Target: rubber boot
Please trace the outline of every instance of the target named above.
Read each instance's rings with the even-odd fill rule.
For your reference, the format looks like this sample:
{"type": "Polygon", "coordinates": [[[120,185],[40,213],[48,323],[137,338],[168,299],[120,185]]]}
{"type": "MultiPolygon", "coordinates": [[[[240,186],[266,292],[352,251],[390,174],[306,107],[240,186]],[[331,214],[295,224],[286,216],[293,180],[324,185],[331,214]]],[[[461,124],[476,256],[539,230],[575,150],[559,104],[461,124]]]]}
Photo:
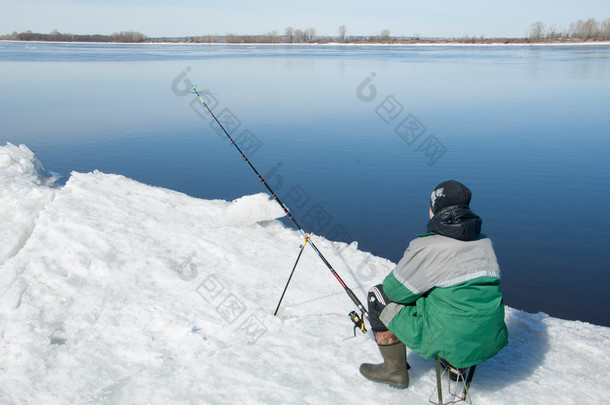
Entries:
{"type": "Polygon", "coordinates": [[[378,345],[380,351],[383,358],[384,362],[380,364],[371,364],[365,363],[360,365],[360,373],[366,378],[374,382],[387,384],[395,388],[404,389],[408,387],[409,383],[409,379],[406,360],[406,347],[401,341],[388,345],[378,345]]]}

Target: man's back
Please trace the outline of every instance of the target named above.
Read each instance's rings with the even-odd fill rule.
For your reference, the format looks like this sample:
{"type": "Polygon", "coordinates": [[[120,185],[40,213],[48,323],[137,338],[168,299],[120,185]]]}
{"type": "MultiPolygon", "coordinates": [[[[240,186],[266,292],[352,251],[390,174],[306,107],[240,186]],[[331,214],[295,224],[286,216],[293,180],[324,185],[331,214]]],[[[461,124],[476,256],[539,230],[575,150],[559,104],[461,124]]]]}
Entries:
{"type": "Polygon", "coordinates": [[[389,327],[401,341],[424,358],[443,357],[457,367],[465,367],[479,363],[492,357],[508,343],[508,335],[504,321],[504,308],[500,287],[500,273],[491,242],[488,238],[482,237],[466,242],[438,235],[432,235],[413,240],[395,270],[384,281],[383,290],[390,300],[398,304],[407,304],[392,318],[389,327]]]}

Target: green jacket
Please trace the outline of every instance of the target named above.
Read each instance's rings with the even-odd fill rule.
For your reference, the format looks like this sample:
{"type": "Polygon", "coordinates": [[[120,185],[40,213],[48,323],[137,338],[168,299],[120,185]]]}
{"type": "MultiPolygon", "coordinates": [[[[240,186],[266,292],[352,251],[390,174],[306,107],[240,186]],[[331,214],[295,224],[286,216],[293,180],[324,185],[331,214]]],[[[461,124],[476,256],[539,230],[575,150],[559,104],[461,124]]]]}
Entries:
{"type": "Polygon", "coordinates": [[[433,235],[418,238],[412,241],[398,265],[384,280],[383,291],[392,301],[381,314],[381,319],[396,336],[417,354],[428,359],[438,356],[444,358],[456,367],[463,368],[482,362],[496,355],[508,342],[508,334],[504,320],[504,307],[500,286],[500,271],[490,239],[480,236],[470,241],[462,241],[439,235],[433,235]]]}

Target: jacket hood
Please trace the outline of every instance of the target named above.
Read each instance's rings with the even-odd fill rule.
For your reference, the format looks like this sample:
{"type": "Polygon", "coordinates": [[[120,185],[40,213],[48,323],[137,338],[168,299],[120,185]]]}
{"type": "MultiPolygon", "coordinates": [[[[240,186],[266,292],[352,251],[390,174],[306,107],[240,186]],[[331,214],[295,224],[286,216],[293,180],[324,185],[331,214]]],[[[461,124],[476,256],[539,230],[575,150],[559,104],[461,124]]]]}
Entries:
{"type": "Polygon", "coordinates": [[[432,232],[455,239],[463,241],[470,241],[476,239],[481,232],[482,219],[465,205],[456,205],[443,208],[437,212],[427,225],[428,232],[432,232]]]}

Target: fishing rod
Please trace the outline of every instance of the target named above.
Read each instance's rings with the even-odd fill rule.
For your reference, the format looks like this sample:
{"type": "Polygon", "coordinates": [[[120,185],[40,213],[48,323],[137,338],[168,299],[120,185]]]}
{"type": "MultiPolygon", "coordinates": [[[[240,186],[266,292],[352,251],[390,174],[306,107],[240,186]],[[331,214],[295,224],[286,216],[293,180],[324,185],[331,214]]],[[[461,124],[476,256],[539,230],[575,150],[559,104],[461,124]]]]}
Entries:
{"type": "Polygon", "coordinates": [[[343,288],[349,297],[361,313],[360,317],[353,311],[348,315],[354,324],[354,333],[357,327],[364,333],[367,331],[362,318],[364,316],[368,317],[368,313],[361,302],[338,274],[311,239],[311,234],[308,235],[299,224],[287,207],[279,198],[244,153],[239,147],[209,107],[198,91],[195,85],[193,91],[233,145],[241,155],[244,160],[254,172],[275,200],[280,206],[288,217],[296,227],[320,258],[343,288]]]}

